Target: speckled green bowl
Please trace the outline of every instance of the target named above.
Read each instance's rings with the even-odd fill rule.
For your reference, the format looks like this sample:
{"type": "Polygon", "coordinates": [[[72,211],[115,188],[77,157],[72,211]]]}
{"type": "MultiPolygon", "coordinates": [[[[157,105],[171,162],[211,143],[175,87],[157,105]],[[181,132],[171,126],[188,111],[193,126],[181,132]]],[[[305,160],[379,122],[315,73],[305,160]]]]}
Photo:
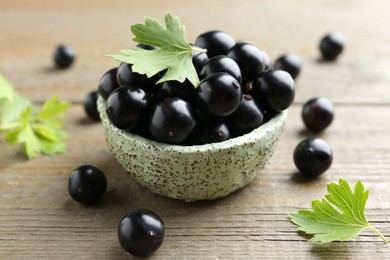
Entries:
{"type": "Polygon", "coordinates": [[[104,100],[99,96],[98,107],[104,129],[108,147],[121,165],[132,177],[137,182],[151,191],[167,197],[189,201],[214,199],[226,196],[250,183],[264,166],[267,161],[272,155],[283,129],[287,116],[286,110],[257,129],[245,135],[222,142],[204,145],[184,146],[164,144],[146,139],[140,136],[125,132],[115,127],[109,120],[105,112],[106,108],[104,100]]]}

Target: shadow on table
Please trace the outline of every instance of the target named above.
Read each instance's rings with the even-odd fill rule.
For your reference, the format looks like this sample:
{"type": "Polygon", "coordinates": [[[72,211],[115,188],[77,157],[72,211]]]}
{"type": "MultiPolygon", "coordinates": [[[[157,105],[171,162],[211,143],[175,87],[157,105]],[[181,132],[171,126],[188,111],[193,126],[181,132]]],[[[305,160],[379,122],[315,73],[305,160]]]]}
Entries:
{"type": "Polygon", "coordinates": [[[301,173],[297,171],[292,174],[291,175],[291,179],[294,183],[303,184],[309,183],[317,181],[320,177],[321,176],[316,176],[312,177],[306,176],[301,173]]]}
{"type": "Polygon", "coordinates": [[[331,259],[333,255],[334,259],[339,259],[340,255],[347,255],[350,250],[348,244],[354,242],[347,242],[327,243],[320,243],[315,242],[313,245],[312,249],[310,251],[315,254],[318,259],[331,259]]]}

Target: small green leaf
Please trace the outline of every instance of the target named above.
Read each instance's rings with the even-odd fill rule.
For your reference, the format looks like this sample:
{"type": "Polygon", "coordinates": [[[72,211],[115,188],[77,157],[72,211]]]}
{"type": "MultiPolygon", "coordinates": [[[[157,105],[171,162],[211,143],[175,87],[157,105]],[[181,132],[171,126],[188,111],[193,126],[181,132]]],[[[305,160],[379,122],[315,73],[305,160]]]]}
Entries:
{"type": "Polygon", "coordinates": [[[11,144],[22,144],[25,152],[29,159],[34,158],[41,153],[50,155],[58,153],[63,153],[65,150],[65,145],[63,142],[67,137],[67,133],[61,130],[63,122],[59,116],[62,116],[69,104],[66,102],[59,102],[57,97],[54,97],[46,102],[40,112],[34,112],[31,105],[26,108],[20,115],[19,127],[9,132],[5,137],[6,141],[11,144]]]}
{"type": "Polygon", "coordinates": [[[62,118],[69,107],[69,102],[61,101],[56,96],[46,101],[40,111],[36,111],[32,106],[29,100],[19,95],[8,81],[0,74],[0,131],[6,132],[5,140],[11,144],[21,144],[26,155],[30,158],[36,157],[41,153],[50,155],[58,153],[63,153],[65,150],[65,145],[63,142],[67,137],[67,133],[61,129],[64,123],[62,118]]]}
{"type": "Polygon", "coordinates": [[[5,99],[11,101],[13,98],[14,94],[14,90],[11,83],[3,76],[0,73],[0,100],[5,99]]]}
{"type": "Polygon", "coordinates": [[[329,194],[325,195],[325,199],[312,201],[312,211],[308,210],[299,210],[298,213],[289,214],[292,222],[298,226],[298,230],[302,231],[313,236],[311,240],[321,242],[343,241],[359,235],[362,230],[369,229],[373,230],[386,244],[387,242],[386,238],[367,221],[364,212],[365,205],[369,194],[369,190],[364,190],[364,186],[361,182],[357,182],[353,192],[347,181],[340,179],[339,184],[334,183],[328,184],[328,190],[329,194]]]}
{"type": "Polygon", "coordinates": [[[29,158],[33,158],[37,156],[40,152],[40,148],[39,139],[35,135],[33,130],[29,124],[29,122],[32,112],[32,107],[28,106],[20,115],[20,120],[21,126],[17,129],[8,133],[5,137],[6,141],[11,144],[23,144],[23,149],[29,158]]]}
{"type": "Polygon", "coordinates": [[[156,19],[147,17],[145,19],[145,24],[136,24],[131,26],[131,31],[135,36],[134,41],[140,43],[152,45],[159,48],[155,50],[146,50],[139,48],[135,48],[131,50],[123,50],[121,55],[111,55],[115,60],[132,64],[132,70],[137,73],[146,74],[148,78],[153,76],[160,72],[164,71],[164,75],[157,83],[173,80],[184,82],[187,78],[196,88],[199,83],[199,79],[192,61],[192,54],[193,50],[191,46],[185,39],[185,27],[181,25],[179,19],[168,12],[165,17],[166,29],[156,19]]]}
{"type": "Polygon", "coordinates": [[[41,110],[36,116],[36,119],[44,122],[48,125],[54,128],[61,128],[63,125],[63,121],[61,117],[65,114],[69,106],[69,103],[65,101],[59,101],[59,97],[55,96],[45,102],[41,110]]]}
{"type": "Polygon", "coordinates": [[[8,81],[0,74],[0,131],[5,131],[13,128],[18,125],[19,117],[22,111],[29,105],[30,105],[30,101],[23,97],[18,94],[13,88],[10,82],[8,81]]]}

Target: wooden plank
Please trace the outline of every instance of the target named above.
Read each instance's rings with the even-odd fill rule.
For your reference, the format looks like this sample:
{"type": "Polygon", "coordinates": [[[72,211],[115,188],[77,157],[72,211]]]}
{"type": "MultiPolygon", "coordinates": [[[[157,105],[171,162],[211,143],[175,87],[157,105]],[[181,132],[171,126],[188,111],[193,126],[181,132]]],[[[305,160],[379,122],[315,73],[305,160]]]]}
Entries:
{"type": "MultiPolygon", "coordinates": [[[[296,229],[286,218],[285,213],[296,209],[291,207],[280,208],[254,207],[248,208],[240,207],[240,214],[236,209],[224,208],[224,203],[210,202],[186,205],[186,210],[158,209],[159,214],[164,218],[166,227],[166,236],[162,247],[149,259],[303,259],[352,259],[368,259],[374,255],[377,259],[381,258],[386,259],[388,252],[387,248],[371,232],[365,232],[359,237],[353,241],[330,244],[315,244],[305,241],[304,237],[297,236],[296,229]]],[[[71,258],[84,259],[115,259],[124,258],[126,254],[117,241],[116,232],[118,221],[124,213],[123,209],[116,208],[108,211],[101,207],[62,210],[49,209],[43,210],[29,209],[19,210],[0,210],[0,221],[1,237],[0,250],[4,259],[67,259],[71,258]]],[[[390,230],[389,224],[376,223],[374,219],[383,219],[387,213],[377,209],[369,211],[368,217],[387,235],[390,230]]]]}
{"type": "Polygon", "coordinates": [[[187,203],[158,196],[144,189],[130,179],[115,161],[106,146],[100,123],[91,123],[86,119],[81,105],[73,105],[66,117],[66,127],[71,137],[67,142],[69,151],[65,154],[26,161],[16,148],[1,143],[2,151],[0,158],[1,185],[0,202],[0,253],[7,259],[29,258],[34,259],[72,258],[91,259],[121,258],[127,255],[120,247],[116,237],[116,230],[119,220],[126,212],[136,208],[149,208],[161,215],[167,227],[166,239],[162,247],[151,259],[293,259],[297,258],[346,259],[366,259],[372,256],[385,258],[390,252],[373,233],[368,231],[352,241],[327,245],[313,244],[306,241],[305,237],[298,234],[295,226],[288,221],[287,213],[310,206],[311,199],[320,199],[326,192],[326,184],[344,178],[353,183],[361,179],[370,191],[371,196],[367,205],[367,218],[388,237],[390,233],[389,211],[390,203],[388,190],[390,163],[390,148],[382,138],[390,131],[389,120],[382,120],[388,117],[390,110],[388,106],[369,106],[339,105],[336,110],[336,121],[321,136],[331,143],[335,156],[333,167],[319,179],[309,182],[299,177],[292,161],[292,150],[299,141],[306,136],[300,120],[300,104],[291,108],[285,130],[275,153],[265,168],[249,186],[223,199],[209,202],[187,203]],[[67,178],[72,169],[86,163],[97,165],[105,171],[109,180],[108,191],[102,202],[94,206],[83,206],[71,200],[67,192],[67,178]]]}
{"type": "MultiPolygon", "coordinates": [[[[390,202],[387,190],[387,185],[390,181],[390,147],[384,138],[390,130],[389,120],[382,120],[390,115],[390,107],[384,106],[373,107],[369,106],[341,106],[336,108],[336,117],[334,122],[323,134],[318,136],[327,140],[332,147],[334,154],[334,161],[331,169],[319,179],[312,183],[306,183],[300,179],[292,159],[293,150],[300,140],[308,136],[315,136],[305,132],[300,117],[300,111],[301,107],[297,105],[290,109],[289,116],[285,129],[279,144],[273,156],[264,169],[257,178],[248,188],[241,192],[245,194],[241,199],[246,200],[246,195],[253,193],[268,194],[274,194],[264,198],[261,202],[263,206],[278,206],[280,198],[284,198],[281,205],[310,206],[305,193],[298,196],[300,188],[305,190],[314,198],[323,194],[326,183],[336,181],[340,178],[346,178],[350,181],[364,180],[378,200],[374,205],[383,208],[390,207],[390,202]],[[289,196],[296,193],[297,196],[289,196]]],[[[28,161],[20,152],[19,147],[10,146],[1,140],[2,153],[0,157],[0,164],[1,176],[4,180],[1,185],[4,192],[0,194],[1,208],[11,208],[17,206],[21,208],[45,208],[47,204],[52,208],[61,208],[65,205],[62,198],[67,197],[66,188],[67,176],[72,170],[80,165],[90,163],[102,168],[112,180],[112,190],[123,189],[131,188],[125,197],[130,197],[139,193],[146,198],[154,198],[155,196],[146,192],[127,177],[107,148],[100,123],[92,123],[88,121],[81,106],[77,105],[71,107],[66,119],[66,129],[71,137],[67,140],[68,150],[66,154],[54,156],[44,156],[28,161]],[[49,187],[52,196],[48,196],[40,191],[49,187]],[[11,193],[16,197],[14,201],[6,199],[11,193]]]]}
{"type": "Polygon", "coordinates": [[[127,25],[137,22],[141,22],[146,15],[161,19],[167,10],[181,17],[182,22],[186,25],[188,39],[193,42],[197,35],[207,30],[218,29],[227,31],[237,39],[249,41],[268,52],[272,60],[286,52],[298,53],[304,60],[304,67],[301,77],[297,80],[298,90],[296,101],[303,102],[312,96],[325,95],[335,102],[362,103],[388,103],[390,99],[388,88],[390,77],[388,70],[390,58],[390,52],[388,48],[389,37],[387,25],[390,21],[387,11],[390,7],[387,0],[376,1],[374,5],[364,1],[341,2],[336,0],[314,2],[308,0],[286,3],[282,0],[279,4],[274,1],[264,1],[260,2],[253,0],[242,2],[238,6],[234,0],[225,1],[223,5],[216,1],[204,1],[189,3],[175,0],[165,4],[163,8],[151,0],[143,1],[142,6],[134,1],[120,1],[115,4],[105,0],[100,4],[88,1],[83,4],[76,1],[59,2],[41,1],[23,5],[15,1],[5,0],[0,3],[0,30],[3,36],[0,42],[0,72],[8,77],[22,93],[36,100],[43,100],[55,94],[72,101],[81,101],[88,92],[96,89],[99,79],[103,73],[118,63],[104,56],[135,45],[130,42],[131,36],[127,25]],[[348,39],[346,50],[337,63],[324,63],[319,61],[318,43],[321,37],[330,30],[338,30],[344,33],[348,39]],[[78,55],[74,67],[66,71],[54,71],[51,58],[55,45],[66,42],[76,48],[78,55]],[[277,8],[283,5],[287,8],[277,8]],[[202,14],[200,19],[198,13],[202,14]]]}

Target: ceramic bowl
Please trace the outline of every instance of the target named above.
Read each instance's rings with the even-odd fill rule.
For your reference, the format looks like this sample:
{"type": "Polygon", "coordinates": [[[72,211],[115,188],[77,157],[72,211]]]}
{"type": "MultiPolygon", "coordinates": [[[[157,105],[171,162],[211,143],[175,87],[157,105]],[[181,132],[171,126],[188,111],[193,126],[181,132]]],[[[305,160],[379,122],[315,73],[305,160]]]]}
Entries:
{"type": "Polygon", "coordinates": [[[264,166],[268,159],[272,156],[281,134],[287,117],[287,109],[250,133],[218,143],[189,146],[171,145],[149,140],[140,136],[126,132],[115,127],[109,120],[105,112],[106,108],[105,101],[99,96],[98,101],[98,110],[100,114],[108,147],[119,163],[131,176],[138,183],[156,193],[168,197],[188,201],[217,199],[226,196],[250,183],[264,166]]]}

